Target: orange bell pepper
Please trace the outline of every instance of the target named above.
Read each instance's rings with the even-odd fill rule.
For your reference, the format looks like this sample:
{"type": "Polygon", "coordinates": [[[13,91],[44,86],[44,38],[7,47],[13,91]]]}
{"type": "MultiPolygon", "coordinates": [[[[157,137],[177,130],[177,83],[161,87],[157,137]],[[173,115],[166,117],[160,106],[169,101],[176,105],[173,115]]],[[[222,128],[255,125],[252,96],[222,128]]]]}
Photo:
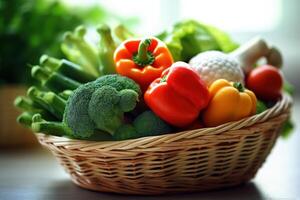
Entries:
{"type": "Polygon", "coordinates": [[[255,95],[252,91],[245,89],[241,83],[236,83],[230,82],[224,79],[219,79],[213,82],[209,88],[210,101],[206,109],[203,114],[203,120],[205,125],[210,127],[215,126],[232,121],[236,121],[248,116],[252,115],[256,113],[256,104],[257,100],[255,95]]]}
{"type": "Polygon", "coordinates": [[[114,56],[114,60],[116,64],[116,70],[118,74],[129,77],[138,83],[141,87],[144,92],[152,81],[160,77],[163,71],[172,65],[173,59],[171,54],[166,46],[163,42],[158,39],[153,37],[153,38],[141,40],[142,39],[128,40],[124,41],[115,51],[114,56]]]}

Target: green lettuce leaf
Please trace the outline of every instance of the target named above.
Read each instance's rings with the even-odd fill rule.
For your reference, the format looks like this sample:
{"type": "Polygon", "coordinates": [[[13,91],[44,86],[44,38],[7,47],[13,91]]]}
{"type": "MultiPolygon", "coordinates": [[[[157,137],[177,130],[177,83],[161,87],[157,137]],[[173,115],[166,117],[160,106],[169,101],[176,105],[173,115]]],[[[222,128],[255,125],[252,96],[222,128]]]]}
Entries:
{"type": "Polygon", "coordinates": [[[210,50],[218,50],[226,52],[230,52],[239,46],[229,38],[230,37],[224,32],[212,26],[207,25],[193,20],[186,20],[178,23],[174,25],[171,31],[166,31],[157,36],[159,38],[165,42],[169,49],[175,61],[183,61],[187,62],[193,57],[199,53],[210,50]]]}

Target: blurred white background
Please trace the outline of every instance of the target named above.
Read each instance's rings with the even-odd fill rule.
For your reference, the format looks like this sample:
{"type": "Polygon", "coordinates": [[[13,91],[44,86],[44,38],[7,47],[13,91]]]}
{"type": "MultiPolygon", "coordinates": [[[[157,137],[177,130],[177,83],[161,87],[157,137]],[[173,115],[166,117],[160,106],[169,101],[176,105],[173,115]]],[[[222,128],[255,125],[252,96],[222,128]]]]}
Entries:
{"type": "Polygon", "coordinates": [[[246,0],[242,1],[238,0],[228,0],[224,1],[220,0],[150,0],[152,1],[130,0],[123,1],[117,0],[84,0],[64,0],[65,3],[76,6],[81,6],[95,4],[100,4],[112,12],[125,17],[135,17],[139,18],[139,22],[135,29],[137,33],[149,35],[158,33],[180,20],[185,19],[195,19],[213,25],[226,31],[231,34],[236,41],[242,43],[255,36],[259,35],[266,39],[269,43],[279,47],[284,56],[284,66],[283,70],[287,79],[295,85],[298,92],[300,91],[300,80],[298,77],[300,74],[300,56],[298,48],[300,47],[300,29],[299,22],[300,0],[246,0]]]}

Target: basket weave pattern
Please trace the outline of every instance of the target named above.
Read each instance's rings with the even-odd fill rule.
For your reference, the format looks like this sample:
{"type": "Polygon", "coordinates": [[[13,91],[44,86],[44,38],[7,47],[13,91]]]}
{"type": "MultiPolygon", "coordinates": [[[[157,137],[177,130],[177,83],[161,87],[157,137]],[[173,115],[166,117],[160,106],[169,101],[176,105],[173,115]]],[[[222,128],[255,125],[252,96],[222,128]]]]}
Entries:
{"type": "Polygon", "coordinates": [[[248,181],[253,178],[271,150],[280,132],[281,127],[289,116],[289,112],[292,102],[290,96],[284,95],[281,101],[271,108],[260,114],[246,118],[236,122],[231,122],[217,127],[200,129],[165,135],[140,138],[132,140],[99,142],[73,140],[61,137],[38,134],[38,138],[43,145],[50,149],[71,176],[72,180],[78,185],[92,190],[132,194],[156,194],[189,191],[200,191],[232,186],[248,181]]]}

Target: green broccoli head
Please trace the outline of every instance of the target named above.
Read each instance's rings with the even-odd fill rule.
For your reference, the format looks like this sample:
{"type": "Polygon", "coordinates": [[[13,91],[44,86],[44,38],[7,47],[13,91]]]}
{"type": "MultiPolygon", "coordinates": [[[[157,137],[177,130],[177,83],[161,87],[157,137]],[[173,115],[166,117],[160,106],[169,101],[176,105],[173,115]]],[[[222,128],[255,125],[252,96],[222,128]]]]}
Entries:
{"type": "Polygon", "coordinates": [[[134,120],[133,125],[138,133],[139,133],[140,137],[143,136],[159,135],[161,134],[170,133],[171,131],[171,127],[165,122],[156,115],[151,111],[149,110],[150,111],[146,111],[141,114],[134,120]]]}
{"type": "Polygon", "coordinates": [[[122,125],[118,128],[113,136],[113,139],[116,140],[121,140],[132,139],[140,137],[135,128],[135,127],[130,124],[126,124],[122,125]]]}
{"type": "Polygon", "coordinates": [[[116,131],[113,137],[115,140],[119,140],[132,139],[141,137],[158,135],[163,134],[169,133],[173,130],[172,129],[167,123],[162,120],[156,115],[151,111],[146,111],[141,114],[135,118],[132,125],[130,124],[124,124],[119,127],[116,131]]]}
{"type": "Polygon", "coordinates": [[[93,93],[96,89],[94,84],[93,85],[93,82],[82,85],[75,90],[68,100],[66,106],[64,113],[63,121],[72,131],[74,137],[79,138],[88,138],[94,133],[95,125],[88,113],[88,109],[89,103],[93,93]]]}
{"type": "Polygon", "coordinates": [[[120,109],[124,112],[128,112],[133,110],[136,107],[139,96],[139,95],[136,91],[129,89],[123,89],[125,90],[121,90],[118,95],[120,99],[119,100],[118,105],[120,109]]]}
{"type": "Polygon", "coordinates": [[[123,124],[123,118],[124,112],[128,112],[134,109],[138,100],[138,94],[134,91],[130,89],[125,89],[118,92],[114,87],[108,86],[103,86],[96,90],[93,94],[90,100],[88,110],[90,118],[95,122],[96,128],[113,134],[120,125],[123,124]]]}
{"type": "Polygon", "coordinates": [[[116,74],[112,74],[110,75],[106,75],[101,77],[94,81],[97,88],[99,88],[103,86],[110,86],[114,88],[118,91],[120,91],[126,89],[130,89],[134,91],[139,95],[141,95],[141,90],[139,86],[136,82],[129,78],[116,74]]]}
{"type": "Polygon", "coordinates": [[[95,81],[85,84],[77,88],[68,100],[65,111],[64,117],[64,121],[68,127],[73,130],[75,137],[84,138],[88,138],[94,134],[96,130],[100,130],[105,131],[113,135],[120,125],[121,126],[124,122],[124,112],[128,112],[134,109],[138,101],[141,91],[138,85],[132,79],[118,75],[107,75],[99,78],[95,81]]]}

